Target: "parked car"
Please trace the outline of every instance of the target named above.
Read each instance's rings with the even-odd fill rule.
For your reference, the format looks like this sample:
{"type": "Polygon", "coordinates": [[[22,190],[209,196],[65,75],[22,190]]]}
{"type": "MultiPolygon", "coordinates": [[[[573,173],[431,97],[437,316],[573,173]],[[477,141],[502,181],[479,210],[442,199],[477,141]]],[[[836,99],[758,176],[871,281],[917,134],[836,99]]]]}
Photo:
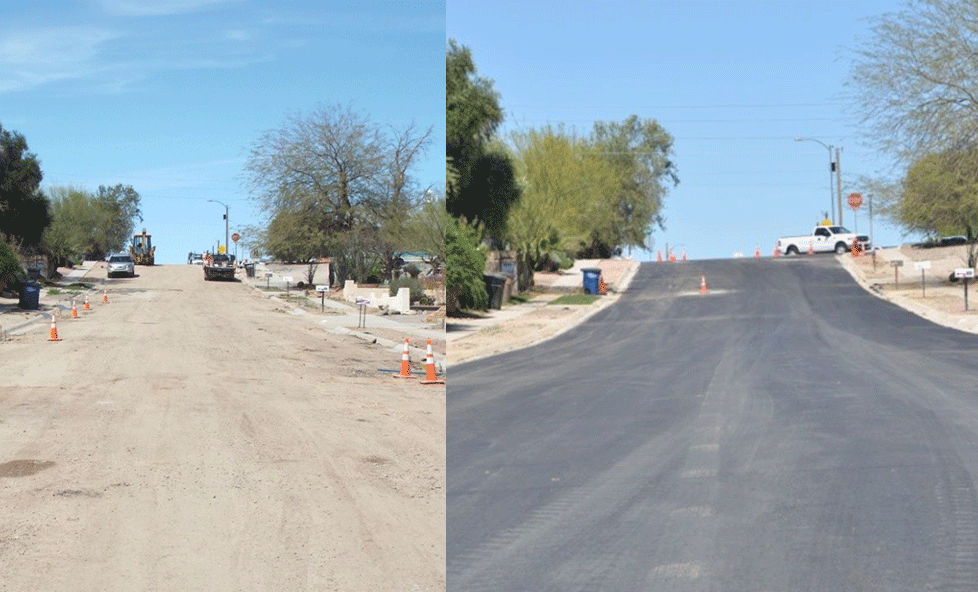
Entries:
{"type": "Polygon", "coordinates": [[[131,256],[127,255],[112,255],[107,264],[107,277],[111,278],[120,275],[131,277],[135,277],[134,268],[134,262],[131,256]]]}
{"type": "Polygon", "coordinates": [[[930,238],[920,243],[918,243],[911,245],[915,248],[927,248],[942,247],[966,245],[968,241],[967,237],[963,236],[945,236],[947,237],[934,238],[930,238]]]}

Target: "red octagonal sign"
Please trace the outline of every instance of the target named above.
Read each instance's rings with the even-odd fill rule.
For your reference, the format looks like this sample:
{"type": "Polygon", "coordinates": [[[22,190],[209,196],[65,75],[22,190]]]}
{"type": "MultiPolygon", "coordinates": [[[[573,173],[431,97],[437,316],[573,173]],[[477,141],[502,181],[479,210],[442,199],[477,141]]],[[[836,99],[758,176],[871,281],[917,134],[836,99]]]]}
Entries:
{"type": "Polygon", "coordinates": [[[859,208],[862,204],[862,197],[860,193],[851,193],[848,197],[848,206],[854,210],[859,208]]]}

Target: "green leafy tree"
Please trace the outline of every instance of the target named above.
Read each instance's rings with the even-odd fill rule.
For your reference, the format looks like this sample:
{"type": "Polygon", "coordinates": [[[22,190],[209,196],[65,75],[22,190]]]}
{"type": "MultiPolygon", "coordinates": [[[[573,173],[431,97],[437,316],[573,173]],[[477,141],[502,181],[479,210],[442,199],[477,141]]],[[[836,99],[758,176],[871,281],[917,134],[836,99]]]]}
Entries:
{"type": "Polygon", "coordinates": [[[135,217],[139,217],[139,194],[130,186],[117,185],[113,187],[100,186],[97,194],[82,189],[70,187],[52,187],[50,205],[51,221],[42,238],[42,244],[51,264],[55,266],[69,266],[82,259],[100,260],[110,253],[124,250],[132,232],[135,217]]]}
{"type": "Polygon", "coordinates": [[[480,246],[479,230],[459,219],[448,217],[446,228],[446,254],[447,258],[446,285],[449,302],[449,314],[459,314],[462,309],[483,309],[489,301],[484,281],[484,271],[487,257],[480,246]]]}
{"type": "Polygon", "coordinates": [[[664,197],[669,185],[678,185],[678,177],[671,156],[673,141],[671,135],[653,119],[643,120],[633,114],[623,122],[599,122],[595,124],[590,140],[595,157],[600,158],[613,168],[616,186],[613,192],[599,194],[605,198],[598,208],[603,214],[591,231],[582,254],[589,258],[608,257],[616,246],[646,247],[650,231],[655,227],[663,228],[661,212],[664,197]]]}
{"type": "Polygon", "coordinates": [[[515,203],[519,196],[513,165],[504,146],[493,141],[496,130],[503,120],[503,112],[499,104],[499,96],[488,79],[478,76],[470,50],[453,40],[448,40],[446,78],[447,208],[450,215],[481,223],[492,238],[502,238],[509,208],[515,203]]]}
{"type": "Polygon", "coordinates": [[[140,207],[141,198],[138,192],[130,185],[119,184],[109,187],[100,185],[91,205],[98,211],[98,238],[93,243],[93,248],[87,256],[92,259],[102,259],[107,253],[124,251],[133,234],[137,220],[142,223],[143,219],[140,207]]]}
{"type": "Polygon", "coordinates": [[[5,130],[0,125],[0,234],[4,234],[13,239],[28,251],[36,251],[40,244],[42,235],[50,222],[47,200],[39,189],[43,176],[36,155],[30,152],[25,137],[18,133],[5,130]]]}
{"type": "Polygon", "coordinates": [[[533,273],[544,259],[551,258],[552,254],[576,251],[595,234],[611,228],[613,217],[606,206],[615,187],[614,169],[603,158],[590,158],[588,143],[557,128],[547,128],[514,134],[513,139],[517,172],[522,182],[520,201],[510,210],[507,224],[509,244],[517,251],[518,289],[525,290],[533,286],[533,273]]]}
{"type": "Polygon", "coordinates": [[[978,152],[959,153],[950,151],[921,157],[910,168],[903,182],[902,192],[896,211],[899,221],[908,229],[932,235],[965,233],[969,242],[968,267],[974,267],[978,261],[976,254],[976,241],[978,230],[978,152]]]}
{"type": "Polygon", "coordinates": [[[95,209],[92,205],[92,195],[81,189],[70,187],[55,187],[50,190],[50,199],[51,223],[43,234],[42,245],[48,259],[49,269],[72,266],[76,262],[81,260],[86,252],[92,245],[92,238],[99,224],[95,209]]]}
{"type": "Polygon", "coordinates": [[[399,241],[407,251],[415,251],[421,253],[422,260],[438,273],[444,268],[446,260],[446,231],[449,215],[446,210],[444,197],[431,192],[425,201],[411,212],[404,223],[399,241]]]}
{"type": "Polygon", "coordinates": [[[17,282],[26,279],[22,264],[16,252],[13,247],[0,237],[0,292],[17,282]]]}

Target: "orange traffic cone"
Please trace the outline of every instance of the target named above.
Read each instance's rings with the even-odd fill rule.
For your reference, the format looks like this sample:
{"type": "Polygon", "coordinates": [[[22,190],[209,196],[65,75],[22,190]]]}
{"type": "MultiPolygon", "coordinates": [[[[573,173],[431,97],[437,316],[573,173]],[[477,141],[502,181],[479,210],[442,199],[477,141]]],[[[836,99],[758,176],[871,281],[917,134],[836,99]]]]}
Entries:
{"type": "Polygon", "coordinates": [[[427,339],[427,346],[426,371],[426,376],[424,380],[420,381],[420,384],[445,384],[445,380],[438,378],[434,363],[431,339],[427,339]]]}
{"type": "Polygon", "coordinates": [[[852,249],[852,256],[857,257],[859,256],[859,252],[860,250],[859,245],[859,241],[857,240],[853,242],[852,249]]]}
{"type": "Polygon", "coordinates": [[[72,319],[78,319],[79,317],[74,298],[71,302],[72,306],[72,319]]]}
{"type": "Polygon", "coordinates": [[[701,276],[700,294],[701,293],[705,293],[708,291],[706,282],[705,277],[706,276],[701,276]]]}
{"type": "Polygon", "coordinates": [[[56,316],[52,313],[51,317],[51,321],[50,334],[48,341],[63,341],[58,335],[56,325],[56,316]]]}
{"type": "Polygon", "coordinates": [[[807,253],[810,255],[814,254],[814,248],[813,243],[810,243],[807,253]]]}
{"type": "Polygon", "coordinates": [[[104,291],[103,299],[103,303],[108,303],[109,301],[107,295],[107,290],[104,291]]]}
{"type": "Polygon", "coordinates": [[[607,288],[605,283],[603,279],[603,275],[602,274],[599,278],[598,294],[601,295],[606,295],[607,293],[607,288]]]}
{"type": "Polygon", "coordinates": [[[761,256],[761,251],[759,246],[756,246],[755,251],[755,258],[760,258],[761,256]]]}
{"type": "Polygon", "coordinates": [[[776,258],[780,256],[781,254],[779,250],[778,245],[776,244],[774,249],[773,256],[774,257],[776,258]]]}
{"type": "Polygon", "coordinates": [[[661,263],[663,260],[661,250],[659,251],[657,251],[657,262],[661,263]]]}
{"type": "Polygon", "coordinates": [[[89,299],[88,295],[86,294],[85,298],[84,307],[85,310],[91,310],[89,299]]]}
{"type": "Polygon", "coordinates": [[[392,376],[395,378],[414,378],[411,374],[409,354],[409,343],[408,338],[405,338],[401,364],[400,373],[392,376]]]}

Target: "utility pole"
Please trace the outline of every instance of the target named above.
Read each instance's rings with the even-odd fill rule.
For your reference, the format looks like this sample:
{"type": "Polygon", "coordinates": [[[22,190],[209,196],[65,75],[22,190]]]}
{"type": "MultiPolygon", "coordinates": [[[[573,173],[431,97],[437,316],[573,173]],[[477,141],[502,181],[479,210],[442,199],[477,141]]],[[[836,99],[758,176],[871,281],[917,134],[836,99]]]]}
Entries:
{"type": "Polygon", "coordinates": [[[836,169],[832,154],[833,146],[827,145],[823,142],[814,138],[802,137],[796,137],[794,141],[810,141],[819,144],[828,150],[829,162],[829,173],[830,205],[830,210],[832,210],[832,219],[834,224],[835,203],[833,176],[836,169]]]}
{"type": "Polygon", "coordinates": [[[843,219],[842,192],[841,183],[841,172],[840,149],[835,147],[835,161],[836,171],[837,193],[839,220],[838,222],[839,226],[844,226],[843,219]]]}
{"type": "Polygon", "coordinates": [[[226,254],[230,254],[229,251],[229,209],[227,205],[220,201],[211,199],[207,201],[217,203],[225,207],[225,212],[224,216],[225,224],[225,244],[226,254]]]}

